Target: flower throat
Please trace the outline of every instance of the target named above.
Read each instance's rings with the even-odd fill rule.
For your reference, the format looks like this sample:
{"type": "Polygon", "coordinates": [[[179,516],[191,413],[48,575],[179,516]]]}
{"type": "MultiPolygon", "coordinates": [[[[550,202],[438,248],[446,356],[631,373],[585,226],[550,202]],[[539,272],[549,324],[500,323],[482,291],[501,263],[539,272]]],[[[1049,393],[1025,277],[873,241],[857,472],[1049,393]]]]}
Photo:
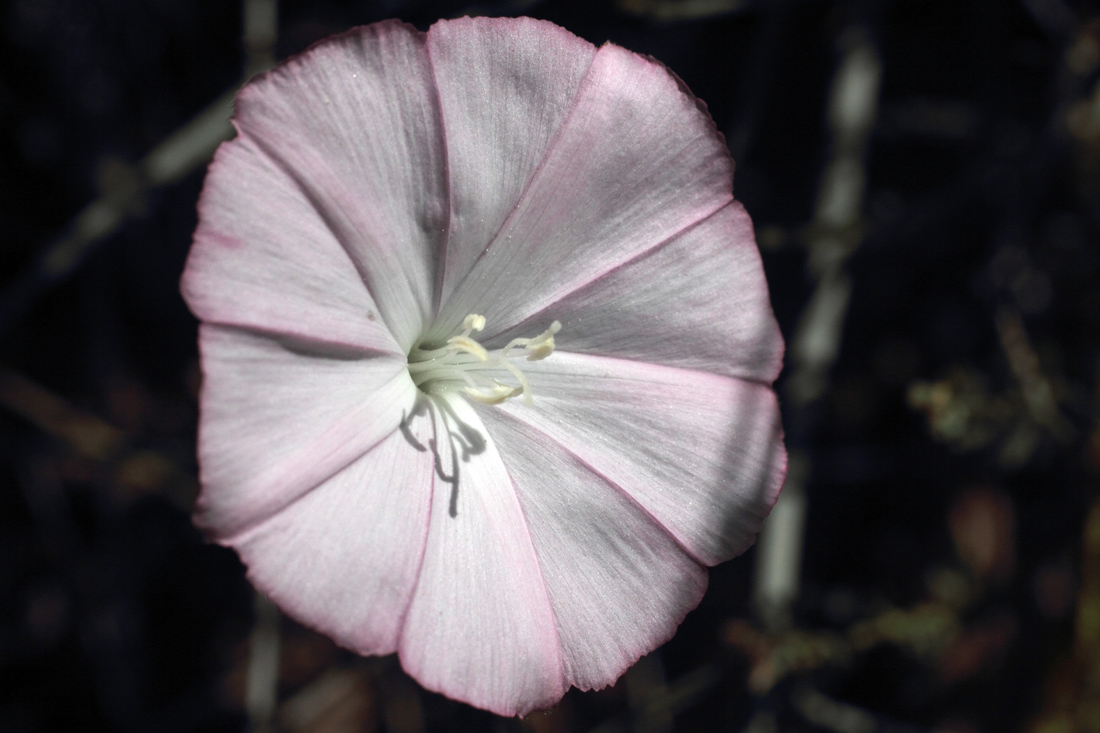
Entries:
{"type": "Polygon", "coordinates": [[[515,338],[503,348],[491,351],[486,350],[471,334],[483,330],[486,320],[482,315],[470,314],[463,321],[461,333],[450,338],[440,348],[426,348],[419,342],[408,353],[408,371],[415,385],[426,394],[458,391],[471,399],[484,404],[495,405],[521,395],[526,405],[531,405],[531,390],[529,382],[521,370],[509,360],[526,356],[527,361],[538,361],[549,357],[555,349],[554,335],[562,328],[560,322],[554,321],[547,330],[533,338],[515,338]],[[514,386],[504,383],[485,372],[507,369],[519,384],[514,386]]]}

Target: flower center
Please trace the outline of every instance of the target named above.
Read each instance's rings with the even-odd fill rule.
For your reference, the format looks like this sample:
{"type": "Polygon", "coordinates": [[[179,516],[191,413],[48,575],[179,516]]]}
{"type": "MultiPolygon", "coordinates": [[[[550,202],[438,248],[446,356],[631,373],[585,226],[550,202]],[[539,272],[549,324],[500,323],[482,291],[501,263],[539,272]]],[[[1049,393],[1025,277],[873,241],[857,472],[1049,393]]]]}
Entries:
{"type": "Polygon", "coordinates": [[[484,404],[497,405],[513,397],[522,396],[526,404],[531,404],[531,391],[529,382],[521,370],[509,360],[524,357],[529,361],[539,361],[551,355],[555,347],[554,336],[561,328],[561,323],[555,320],[545,332],[533,338],[515,338],[502,349],[487,351],[470,333],[482,331],[486,321],[482,315],[470,314],[462,322],[463,331],[447,340],[445,345],[435,348],[427,348],[421,343],[416,344],[408,354],[408,369],[415,385],[426,394],[460,391],[471,399],[484,404]],[[519,385],[505,384],[486,372],[508,370],[519,385]]]}

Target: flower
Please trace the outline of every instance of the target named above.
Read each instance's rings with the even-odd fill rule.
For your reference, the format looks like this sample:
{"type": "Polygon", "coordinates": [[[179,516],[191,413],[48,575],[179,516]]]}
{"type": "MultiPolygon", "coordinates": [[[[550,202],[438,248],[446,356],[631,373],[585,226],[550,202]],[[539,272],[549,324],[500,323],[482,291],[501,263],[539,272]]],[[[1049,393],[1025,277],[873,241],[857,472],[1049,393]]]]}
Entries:
{"type": "Polygon", "coordinates": [[[780,490],[786,462],[773,390],[782,350],[748,216],[732,196],[732,162],[703,105],[661,64],[608,43],[599,49],[552,24],[534,19],[464,19],[438,22],[425,34],[399,22],[376,23],[327,40],[244,86],[236,101],[237,138],[220,146],[199,202],[200,218],[181,288],[199,320],[203,381],[199,443],[202,489],[195,520],[213,539],[238,551],[255,586],[292,616],[361,654],[398,653],[405,669],[428,688],[501,714],[521,714],[554,704],[570,686],[600,689],[665,640],[705,592],[706,569],[747,549],[780,490]]]}

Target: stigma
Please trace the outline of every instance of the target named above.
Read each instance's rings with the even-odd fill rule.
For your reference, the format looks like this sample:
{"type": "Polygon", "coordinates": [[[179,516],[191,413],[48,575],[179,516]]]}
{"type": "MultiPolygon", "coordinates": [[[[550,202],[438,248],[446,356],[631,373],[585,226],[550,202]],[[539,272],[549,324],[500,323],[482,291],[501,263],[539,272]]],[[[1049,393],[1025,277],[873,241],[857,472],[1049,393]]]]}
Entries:
{"type": "Polygon", "coordinates": [[[520,396],[527,405],[532,404],[530,385],[526,376],[512,361],[523,357],[528,361],[538,361],[549,357],[555,349],[554,335],[562,328],[560,322],[554,321],[544,332],[532,338],[515,338],[503,348],[490,351],[485,348],[471,335],[484,329],[486,320],[482,315],[470,314],[463,320],[461,333],[453,336],[437,348],[431,348],[422,343],[416,344],[408,353],[408,371],[415,385],[426,394],[458,392],[481,404],[496,405],[520,396]],[[514,378],[515,385],[500,381],[492,373],[499,374],[504,369],[514,378]]]}

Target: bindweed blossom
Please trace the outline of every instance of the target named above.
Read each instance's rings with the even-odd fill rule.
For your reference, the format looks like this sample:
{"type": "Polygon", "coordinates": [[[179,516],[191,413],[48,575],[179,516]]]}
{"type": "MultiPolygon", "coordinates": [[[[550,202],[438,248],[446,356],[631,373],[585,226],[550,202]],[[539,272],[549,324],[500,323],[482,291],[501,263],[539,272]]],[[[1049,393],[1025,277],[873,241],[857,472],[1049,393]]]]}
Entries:
{"type": "Polygon", "coordinates": [[[660,63],[610,44],[597,48],[553,24],[533,19],[463,19],[435,23],[425,34],[398,22],[375,23],[325,41],[248,83],[236,98],[236,138],[219,147],[199,202],[200,220],[182,282],[183,295],[199,320],[203,375],[199,445],[202,489],[195,520],[214,540],[238,551],[255,586],[292,616],[360,654],[398,653],[403,667],[425,687],[506,716],[554,705],[569,687],[603,688],[639,658],[668,639],[705,592],[707,568],[745,551],[776,498],[787,466],[773,390],[783,352],[749,218],[732,196],[732,161],[704,106],[660,63]]]}

